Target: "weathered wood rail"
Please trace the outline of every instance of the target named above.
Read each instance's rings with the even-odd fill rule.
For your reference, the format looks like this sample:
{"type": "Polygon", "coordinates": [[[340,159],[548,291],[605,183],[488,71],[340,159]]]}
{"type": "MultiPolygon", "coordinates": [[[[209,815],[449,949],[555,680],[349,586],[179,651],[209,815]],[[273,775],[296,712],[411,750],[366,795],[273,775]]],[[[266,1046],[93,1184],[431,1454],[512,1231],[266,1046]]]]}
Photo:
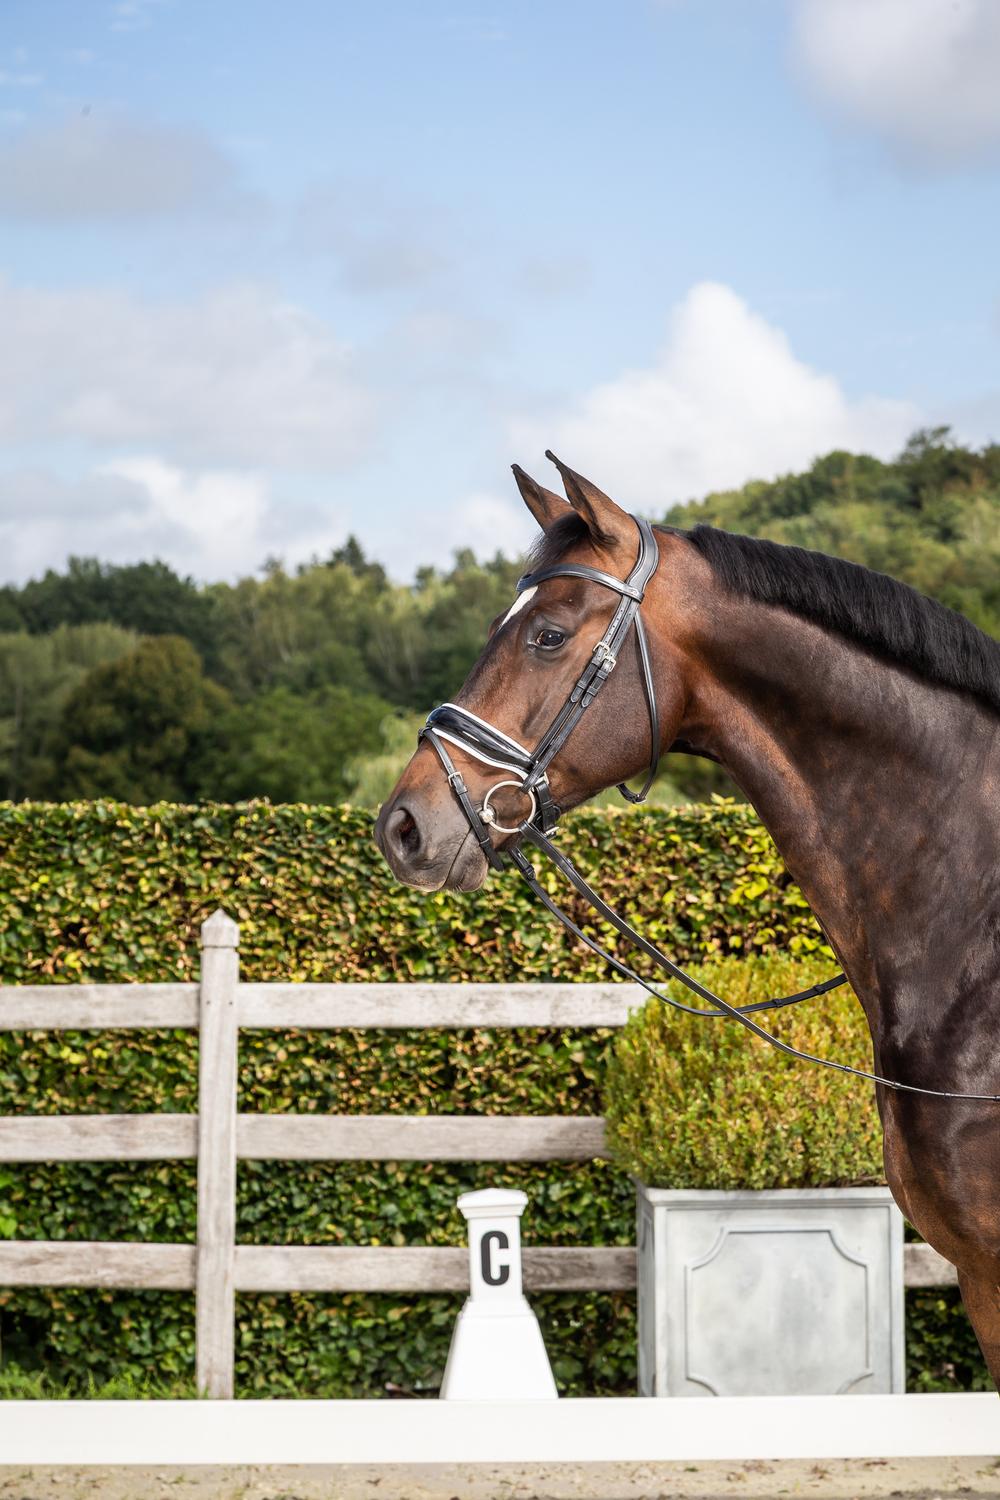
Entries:
{"type": "MultiPolygon", "coordinates": [[[[468,1257],[465,1248],[421,1246],[240,1246],[234,1241],[237,1160],[581,1161],[604,1155],[604,1123],[596,1117],[256,1115],[236,1112],[239,1029],[595,1027],[619,1027],[645,995],[638,986],[602,984],[241,984],[238,969],[239,927],[219,910],[202,926],[202,960],[199,984],[0,986],[0,1030],[50,1030],[184,1028],[199,1030],[199,1114],[0,1116],[0,1162],[198,1159],[197,1244],[0,1241],[0,1285],[195,1291],[196,1301],[197,1383],[203,1394],[227,1398],[232,1395],[235,1292],[442,1292],[468,1289],[468,1257]]],[[[524,1249],[524,1280],[529,1291],[632,1290],[636,1282],[635,1248],[538,1246],[524,1249]]],[[[955,1283],[955,1270],[927,1245],[908,1245],[905,1254],[905,1285],[923,1287],[955,1283]]]]}

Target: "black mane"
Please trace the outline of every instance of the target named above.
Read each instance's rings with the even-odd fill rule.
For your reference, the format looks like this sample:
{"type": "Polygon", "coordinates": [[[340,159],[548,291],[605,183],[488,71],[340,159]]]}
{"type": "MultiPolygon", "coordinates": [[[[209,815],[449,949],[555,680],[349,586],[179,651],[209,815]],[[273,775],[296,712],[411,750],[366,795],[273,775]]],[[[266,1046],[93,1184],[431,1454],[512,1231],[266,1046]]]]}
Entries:
{"type": "Polygon", "coordinates": [[[886,575],[826,554],[699,525],[690,531],[680,532],[703,556],[726,587],[745,597],[791,610],[932,681],[973,694],[1000,713],[1000,644],[954,611],[886,575]]]}

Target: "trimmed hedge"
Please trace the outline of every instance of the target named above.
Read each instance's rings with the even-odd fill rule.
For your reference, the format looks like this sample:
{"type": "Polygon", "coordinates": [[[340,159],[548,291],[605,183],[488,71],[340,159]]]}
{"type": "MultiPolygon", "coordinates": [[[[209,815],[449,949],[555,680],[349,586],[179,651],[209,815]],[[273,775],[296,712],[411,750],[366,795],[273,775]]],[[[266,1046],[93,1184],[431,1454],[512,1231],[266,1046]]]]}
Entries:
{"type": "MultiPolygon", "coordinates": [[[[147,981],[196,977],[198,924],[219,904],[242,922],[241,970],[245,979],[406,980],[607,979],[602,963],[548,920],[513,874],[473,896],[419,895],[395,885],[372,845],[370,815],[349,808],[128,806],[102,803],[0,805],[0,983],[147,981]]],[[[242,1033],[240,1108],[273,1111],[598,1113],[612,1033],[570,1029],[557,1031],[242,1033]]],[[[689,964],[730,954],[823,953],[822,936],[763,830],[747,807],[722,804],[686,808],[579,812],[559,839],[606,894],[667,949],[689,964]]],[[[463,1243],[464,1225],[454,1206],[459,1192],[489,1183],[516,1184],[528,1192],[527,1242],[631,1243],[635,1228],[628,1178],[611,1163],[516,1165],[241,1163],[237,1229],[241,1243],[463,1243]]],[[[436,1389],[459,1299],[453,1297],[325,1296],[241,1296],[238,1307],[237,1378],[241,1394],[359,1395],[436,1389]]],[[[193,1299],[182,1294],[25,1290],[0,1292],[0,1357],[11,1366],[40,1369],[61,1385],[80,1390],[113,1377],[189,1382],[193,1371],[193,1299]]],[[[0,1034],[0,1112],[193,1111],[197,1041],[189,1032],[62,1033],[0,1034]]],[[[192,1240],[194,1231],[194,1167],[189,1162],[109,1164],[24,1164],[0,1175],[0,1235],[41,1238],[192,1240]]],[[[677,1173],[705,1168],[704,1184],[714,1186],[731,1150],[750,1161],[749,1129],[772,1128],[775,1099],[803,1123],[817,1093],[817,1074],[781,1064],[724,1023],[691,1021],[683,1042],[704,1092],[675,1141],[677,1173]],[[710,1093],[718,1046],[727,1060],[726,1089],[710,1093]],[[701,1121],[729,1142],[712,1155],[701,1121]]],[[[630,1393],[635,1385],[634,1297],[551,1293],[535,1298],[561,1390],[630,1393]]],[[[910,1310],[911,1383],[926,1389],[986,1384],[969,1326],[950,1294],[919,1293],[910,1310]]],[[[849,1096],[869,1149],[875,1125],[871,1098],[860,1084],[849,1096]]],[[[840,1015],[828,997],[809,1008],[812,1015],[840,1015]]],[[[843,1039],[829,1037],[831,1051],[845,1056],[843,1039]]]]}
{"type": "MultiPolygon", "coordinates": [[[[734,1021],[692,1018],[653,1000],[632,1016],[614,1041],[604,1089],[609,1145],[622,1168],[652,1186],[767,1189],[884,1183],[881,1131],[874,1101],[847,1075],[795,1061],[754,1038],[734,1021]]],[[[797,1049],[862,1068],[871,1067],[871,1042],[864,1014],[854,994],[846,986],[815,1000],[754,1018],[768,1030],[797,1049]]],[[[831,975],[828,960],[763,957],[754,960],[726,959],[698,968],[700,981],[734,1005],[744,1005],[795,992],[831,975]]],[[[672,982],[668,992],[687,1003],[696,1003],[685,987],[672,982]]]]}
{"type": "MultiPolygon", "coordinates": [[[[63,804],[0,804],[0,971],[7,983],[189,979],[196,970],[198,925],[219,904],[241,923],[242,972],[249,980],[428,980],[605,979],[604,964],[540,912],[526,886],[513,874],[472,895],[422,894],[397,885],[374,846],[370,813],[348,807],[159,805],[146,809],[108,802],[63,804]]],[[[603,894],[685,961],[720,952],[813,952],[823,945],[819,930],[761,825],[747,807],[721,803],[632,813],[618,810],[581,811],[565,824],[559,841],[582,866],[599,874],[603,894]]]]}

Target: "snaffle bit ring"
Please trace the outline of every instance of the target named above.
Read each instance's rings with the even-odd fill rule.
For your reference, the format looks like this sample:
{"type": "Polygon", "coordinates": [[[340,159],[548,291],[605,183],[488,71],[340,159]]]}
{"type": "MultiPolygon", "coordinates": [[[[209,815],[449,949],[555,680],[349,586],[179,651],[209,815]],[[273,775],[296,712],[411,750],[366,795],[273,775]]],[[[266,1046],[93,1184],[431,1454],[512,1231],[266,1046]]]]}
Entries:
{"type": "Polygon", "coordinates": [[[513,780],[501,780],[488,790],[484,798],[480,814],[482,822],[496,831],[506,835],[520,832],[524,824],[513,827],[507,827],[498,823],[496,811],[490,806],[491,797],[502,788],[510,785],[530,798],[531,806],[530,812],[524,822],[529,824],[537,815],[537,803],[534,791],[513,780]]]}

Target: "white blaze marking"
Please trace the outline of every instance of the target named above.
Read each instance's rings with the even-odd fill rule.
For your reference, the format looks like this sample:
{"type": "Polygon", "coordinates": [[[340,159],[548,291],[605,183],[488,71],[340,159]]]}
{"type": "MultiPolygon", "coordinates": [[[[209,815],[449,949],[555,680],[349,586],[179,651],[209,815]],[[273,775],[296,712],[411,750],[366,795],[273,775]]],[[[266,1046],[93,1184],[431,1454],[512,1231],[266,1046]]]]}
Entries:
{"type": "Polygon", "coordinates": [[[519,594],[505,616],[501,624],[501,629],[528,604],[537,591],[537,586],[531,586],[519,594]]]}

